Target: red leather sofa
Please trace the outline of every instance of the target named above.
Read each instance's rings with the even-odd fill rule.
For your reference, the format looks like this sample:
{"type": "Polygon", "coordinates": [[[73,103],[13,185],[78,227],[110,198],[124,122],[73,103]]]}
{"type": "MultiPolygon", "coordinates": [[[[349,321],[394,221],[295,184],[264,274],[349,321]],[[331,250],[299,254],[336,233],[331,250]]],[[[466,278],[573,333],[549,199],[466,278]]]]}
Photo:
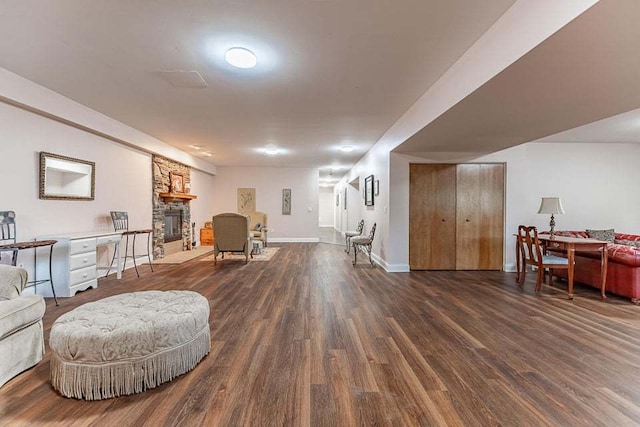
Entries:
{"type": "MultiPolygon", "coordinates": [[[[611,243],[607,244],[608,258],[606,290],[607,294],[614,294],[630,298],[634,304],[640,304],[640,248],[629,244],[611,243]]],[[[576,252],[575,257],[574,281],[600,288],[600,273],[601,269],[599,253],[576,252]]],[[[635,235],[619,233],[615,233],[615,242],[640,242],[640,235],[635,235]]],[[[584,231],[560,231],[554,233],[555,235],[582,238],[588,238],[588,234],[584,231]]],[[[567,270],[557,269],[553,274],[567,279],[567,270]]]]}

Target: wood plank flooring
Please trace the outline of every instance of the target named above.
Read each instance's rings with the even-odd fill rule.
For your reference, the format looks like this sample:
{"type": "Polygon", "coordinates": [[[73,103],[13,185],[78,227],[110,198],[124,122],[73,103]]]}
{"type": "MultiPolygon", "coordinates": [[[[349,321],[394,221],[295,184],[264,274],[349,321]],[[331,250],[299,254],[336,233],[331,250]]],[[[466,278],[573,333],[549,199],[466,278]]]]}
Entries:
{"type": "Polygon", "coordinates": [[[10,381],[0,391],[0,425],[119,426],[246,426],[460,425],[471,426],[502,425],[631,425],[640,423],[640,308],[614,296],[607,304],[599,301],[597,291],[579,287],[574,302],[567,301],[563,284],[544,288],[541,296],[533,295],[533,274],[521,290],[515,283],[513,273],[487,272],[425,272],[389,274],[361,263],[355,269],[340,245],[310,244],[284,244],[271,261],[250,263],[190,261],[180,265],[158,265],[154,274],[144,265],[139,279],[129,270],[119,282],[113,276],[99,281],[99,288],[62,301],[58,308],[48,301],[45,323],[46,342],[52,322],[60,315],[85,302],[129,291],[187,289],[203,293],[211,302],[212,352],[192,371],[164,385],[140,394],[88,403],[61,397],[49,385],[49,352],[40,364],[10,381]]]}

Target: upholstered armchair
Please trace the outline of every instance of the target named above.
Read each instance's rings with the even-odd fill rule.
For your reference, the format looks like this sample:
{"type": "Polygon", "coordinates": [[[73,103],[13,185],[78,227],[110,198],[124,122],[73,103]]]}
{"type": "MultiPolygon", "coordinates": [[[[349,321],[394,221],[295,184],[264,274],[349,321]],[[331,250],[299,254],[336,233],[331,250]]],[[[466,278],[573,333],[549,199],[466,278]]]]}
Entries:
{"type": "Polygon", "coordinates": [[[214,262],[217,263],[217,256],[221,252],[224,260],[224,252],[240,253],[244,253],[247,263],[252,253],[252,237],[249,230],[249,216],[233,213],[224,213],[213,216],[213,227],[215,231],[214,248],[214,262]]]}
{"type": "Polygon", "coordinates": [[[266,248],[267,245],[267,214],[262,212],[256,212],[258,211],[249,213],[248,214],[250,218],[250,231],[252,236],[254,240],[262,240],[266,248]]]}
{"type": "Polygon", "coordinates": [[[13,377],[37,364],[42,358],[44,353],[43,327],[42,320],[46,307],[43,297],[39,295],[21,295],[27,281],[27,272],[21,268],[0,264],[0,387],[13,377]]]}

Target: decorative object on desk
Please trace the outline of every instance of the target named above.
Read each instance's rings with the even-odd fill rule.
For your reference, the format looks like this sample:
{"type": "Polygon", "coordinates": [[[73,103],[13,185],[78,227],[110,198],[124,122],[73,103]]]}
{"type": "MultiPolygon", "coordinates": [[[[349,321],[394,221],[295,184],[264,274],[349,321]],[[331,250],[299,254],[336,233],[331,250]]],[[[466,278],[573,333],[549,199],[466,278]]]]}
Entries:
{"type": "Polygon", "coordinates": [[[176,193],[184,193],[184,179],[183,175],[176,172],[171,172],[170,175],[171,188],[171,192],[176,193]]]}
{"type": "Polygon", "coordinates": [[[291,196],[291,189],[283,189],[282,192],[282,214],[285,215],[291,215],[291,201],[292,203],[291,196]]]}
{"type": "Polygon", "coordinates": [[[379,180],[375,180],[375,189],[374,194],[375,196],[379,196],[379,180]]]}
{"type": "Polygon", "coordinates": [[[585,230],[589,237],[595,239],[605,241],[611,243],[615,243],[615,231],[612,227],[611,229],[598,230],[588,229],[585,230]]]}
{"type": "Polygon", "coordinates": [[[95,199],[95,163],[90,161],[82,160],[50,153],[44,152],[40,152],[39,191],[39,199],[62,200],[85,200],[89,201],[95,199]]]}
{"type": "Polygon", "coordinates": [[[554,214],[565,214],[561,201],[559,197],[543,197],[541,200],[541,204],[539,209],[538,214],[551,214],[550,223],[550,235],[553,237],[554,234],[555,222],[554,214]]]}
{"type": "Polygon", "coordinates": [[[237,188],[237,212],[243,214],[247,214],[251,212],[255,212],[256,208],[256,192],[255,188],[237,188]]]}
{"type": "Polygon", "coordinates": [[[373,206],[374,204],[374,177],[375,176],[371,175],[365,178],[365,206],[373,206]]]}

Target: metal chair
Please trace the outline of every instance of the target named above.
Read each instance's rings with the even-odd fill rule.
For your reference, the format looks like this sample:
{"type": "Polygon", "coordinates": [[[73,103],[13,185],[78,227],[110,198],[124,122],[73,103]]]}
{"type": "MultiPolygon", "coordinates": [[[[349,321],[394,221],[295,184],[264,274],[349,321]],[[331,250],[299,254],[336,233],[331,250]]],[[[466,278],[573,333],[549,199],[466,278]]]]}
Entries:
{"type": "Polygon", "coordinates": [[[352,237],[359,236],[361,235],[364,228],[364,219],[362,219],[358,224],[357,229],[354,231],[345,231],[345,252],[348,253],[350,252],[350,240],[352,237]]]}
{"type": "Polygon", "coordinates": [[[567,258],[551,255],[544,254],[542,247],[538,238],[537,228],[534,226],[528,226],[520,225],[518,228],[518,245],[520,249],[520,260],[518,264],[517,280],[519,284],[525,283],[527,265],[532,265],[537,267],[537,276],[535,292],[539,292],[543,283],[546,269],[549,269],[549,279],[551,283],[554,269],[569,269],[569,262],[567,258]]]}
{"type": "Polygon", "coordinates": [[[16,216],[14,211],[0,211],[0,252],[12,252],[12,257],[11,266],[17,266],[18,255],[19,251],[27,249],[34,249],[34,280],[27,283],[27,287],[33,286],[35,287],[39,284],[49,282],[51,287],[56,307],[58,303],[52,278],[52,259],[53,245],[58,242],[55,240],[48,240],[21,242],[17,242],[16,223],[15,218],[16,216]],[[42,247],[49,247],[49,278],[45,279],[37,280],[37,250],[42,247]]]}
{"type": "MultiPolygon", "coordinates": [[[[153,271],[153,267],[149,252],[150,240],[153,229],[129,230],[128,217],[128,213],[120,211],[111,211],[110,213],[114,228],[115,231],[122,231],[122,236],[126,238],[125,251],[125,255],[123,259],[123,271],[126,264],[126,261],[128,257],[132,258],[137,277],[140,277],[137,266],[136,259],[142,257],[147,256],[152,273],[153,271]],[[141,234],[147,234],[147,249],[146,254],[141,254],[140,256],[136,257],[135,251],[136,241],[136,237],[141,234]],[[129,236],[132,236],[133,243],[132,244],[132,255],[128,256],[128,246],[129,236]]],[[[115,258],[115,252],[105,277],[107,277],[113,265],[115,258]]]]}
{"type": "Polygon", "coordinates": [[[368,254],[371,265],[373,266],[375,265],[371,258],[372,250],[372,243],[374,239],[376,228],[376,223],[374,223],[371,229],[368,237],[362,236],[356,236],[351,238],[350,241],[353,247],[354,253],[354,258],[353,265],[355,266],[357,262],[357,256],[358,250],[362,250],[364,252],[368,254]]]}

